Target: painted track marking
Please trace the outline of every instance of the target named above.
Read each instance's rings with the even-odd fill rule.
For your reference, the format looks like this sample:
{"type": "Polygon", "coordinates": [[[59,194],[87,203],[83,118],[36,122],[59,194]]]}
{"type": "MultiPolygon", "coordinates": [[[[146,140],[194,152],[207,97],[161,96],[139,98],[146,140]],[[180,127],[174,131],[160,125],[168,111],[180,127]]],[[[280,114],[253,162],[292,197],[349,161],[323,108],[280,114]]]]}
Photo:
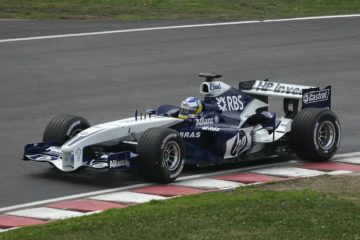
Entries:
{"type": "MultiPolygon", "coordinates": [[[[225,173],[225,175],[216,175],[210,174],[212,178],[203,174],[202,178],[186,180],[181,180],[175,183],[166,185],[153,185],[129,189],[125,191],[116,192],[95,196],[90,199],[81,199],[55,203],[39,207],[17,210],[0,215],[2,222],[0,222],[0,232],[15,229],[19,227],[47,223],[42,220],[49,221],[93,214],[110,208],[125,207],[129,206],[124,204],[144,203],[153,200],[164,200],[172,197],[186,195],[199,194],[207,192],[219,191],[257,184],[274,180],[282,181],[300,177],[311,177],[326,174],[335,175],[351,173],[360,169],[359,164],[352,165],[336,162],[294,164],[298,161],[289,161],[275,166],[272,163],[260,169],[254,169],[250,172],[225,173]],[[240,182],[247,180],[251,184],[244,184],[240,182]],[[288,178],[281,178],[270,175],[285,176],[288,178]],[[317,171],[312,169],[326,170],[324,171],[317,171]],[[122,203],[121,205],[113,203],[115,202],[122,203]],[[263,174],[253,173],[253,172],[260,172],[263,174]]],[[[355,155],[348,155],[347,158],[354,158],[355,155]]],[[[334,158],[340,160],[339,155],[334,158]]],[[[221,172],[216,173],[221,174],[221,172]]]]}
{"type": "Polygon", "coordinates": [[[125,192],[120,192],[107,194],[99,196],[92,197],[91,199],[97,200],[104,201],[116,202],[125,204],[142,203],[148,202],[154,200],[163,200],[168,199],[165,197],[142,193],[131,192],[129,191],[123,191],[125,192]]]}
{"type": "Polygon", "coordinates": [[[56,220],[69,218],[74,217],[82,216],[86,215],[86,214],[75,211],[66,210],[43,207],[39,207],[37,208],[33,208],[16,211],[7,213],[9,215],[18,216],[23,217],[40,219],[45,220],[56,220]]]}
{"type": "MultiPolygon", "coordinates": [[[[98,195],[120,192],[121,191],[153,185],[152,183],[143,183],[141,184],[131,185],[122,187],[114,188],[103,190],[84,193],[55,198],[49,199],[33,202],[4,207],[0,209],[0,213],[22,209],[32,207],[43,205],[52,204],[50,203],[72,200],[76,199],[94,197],[98,195]]],[[[294,165],[300,161],[295,160],[291,160],[291,161],[279,163],[267,164],[260,165],[242,168],[238,168],[227,170],[219,171],[208,173],[191,175],[178,178],[177,182],[188,180],[211,177],[219,175],[225,175],[235,173],[241,173],[248,172],[259,169],[275,167],[288,166],[294,165]]],[[[356,156],[360,156],[360,152],[352,152],[354,153],[339,154],[335,155],[334,159],[338,160],[339,158],[343,158],[356,156]]]]}
{"type": "MultiPolygon", "coordinates": [[[[138,188],[153,185],[152,183],[142,183],[144,184],[139,184],[103,190],[84,193],[55,198],[28,203],[15,205],[6,207],[0,208],[0,213],[13,210],[43,205],[56,202],[76,199],[90,197],[98,195],[128,190],[129,189],[138,188]]],[[[212,176],[232,173],[249,171],[261,168],[286,165],[293,164],[297,163],[298,161],[295,160],[287,162],[281,163],[268,164],[253,166],[252,167],[238,168],[227,170],[208,173],[191,175],[178,178],[177,181],[180,181],[212,176]]]]}
{"type": "Polygon", "coordinates": [[[18,38],[4,39],[0,39],[0,43],[15,42],[25,41],[40,40],[62,38],[77,37],[88,36],[92,36],[110,34],[115,34],[137,32],[154,31],[163,30],[182,29],[191,28],[212,27],[221,26],[242,25],[247,24],[268,23],[281,22],[298,21],[319,20],[324,19],[347,18],[360,17],[360,14],[350,14],[348,15],[335,15],[323,16],[301,17],[295,18],[273,19],[264,20],[242,21],[224,22],[201,24],[182,25],[168,26],[156,27],[144,28],[126,29],[105,31],[91,32],[82,33],[66,34],[51,35],[28,37],[18,38]]]}

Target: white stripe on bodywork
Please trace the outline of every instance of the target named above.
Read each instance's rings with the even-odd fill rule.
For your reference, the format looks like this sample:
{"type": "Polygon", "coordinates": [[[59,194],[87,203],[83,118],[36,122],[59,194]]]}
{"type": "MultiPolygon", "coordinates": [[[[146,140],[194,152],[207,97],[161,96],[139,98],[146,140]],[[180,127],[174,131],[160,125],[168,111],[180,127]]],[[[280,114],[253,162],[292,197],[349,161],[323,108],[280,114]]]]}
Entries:
{"type": "Polygon", "coordinates": [[[241,113],[240,116],[240,122],[239,127],[241,127],[246,120],[253,115],[257,113],[256,112],[258,109],[268,107],[268,104],[255,98],[249,102],[245,107],[241,113]]]}

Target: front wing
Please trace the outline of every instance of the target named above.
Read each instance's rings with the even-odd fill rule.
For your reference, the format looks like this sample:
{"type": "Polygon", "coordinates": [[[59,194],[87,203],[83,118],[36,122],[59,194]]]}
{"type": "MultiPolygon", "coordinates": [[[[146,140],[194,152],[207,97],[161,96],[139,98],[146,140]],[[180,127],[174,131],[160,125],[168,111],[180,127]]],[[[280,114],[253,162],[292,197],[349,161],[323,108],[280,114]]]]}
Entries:
{"type": "Polygon", "coordinates": [[[60,170],[66,172],[70,172],[75,170],[81,167],[88,167],[98,169],[127,169],[131,168],[136,167],[136,163],[135,159],[138,155],[130,151],[114,152],[103,153],[101,156],[94,159],[84,157],[81,163],[76,163],[74,153],[71,153],[67,158],[61,150],[61,146],[54,142],[43,142],[41,143],[29,144],[25,146],[23,160],[29,161],[46,162],[51,164],[60,170]]]}

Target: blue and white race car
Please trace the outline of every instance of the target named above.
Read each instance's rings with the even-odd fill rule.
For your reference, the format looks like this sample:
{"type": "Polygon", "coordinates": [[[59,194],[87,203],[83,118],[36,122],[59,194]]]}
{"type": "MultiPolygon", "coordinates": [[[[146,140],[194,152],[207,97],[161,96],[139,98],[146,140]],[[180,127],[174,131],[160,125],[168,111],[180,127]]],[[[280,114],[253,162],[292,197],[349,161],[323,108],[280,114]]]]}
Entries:
{"type": "Polygon", "coordinates": [[[331,86],[321,89],[317,87],[288,84],[259,80],[240,82],[237,89],[217,80],[221,75],[203,73],[198,75],[206,79],[200,86],[200,91],[204,96],[203,101],[195,97],[190,97],[183,101],[181,106],[163,105],[155,109],[150,109],[143,115],[136,112],[133,117],[97,125],[91,127],[88,121],[82,117],[66,114],[59,115],[48,123],[43,136],[43,142],[25,145],[24,160],[47,162],[64,172],[70,172],[86,167],[101,169],[121,169],[138,168],[142,176],[148,180],[160,182],[172,182],[181,174],[185,163],[200,166],[220,165],[224,163],[289,155],[294,153],[302,159],[310,161],[324,161],[330,159],[336,152],[339,147],[341,135],[339,120],[331,110],[331,86]],[[280,118],[276,113],[269,111],[268,96],[282,97],[284,113],[280,118]]]}

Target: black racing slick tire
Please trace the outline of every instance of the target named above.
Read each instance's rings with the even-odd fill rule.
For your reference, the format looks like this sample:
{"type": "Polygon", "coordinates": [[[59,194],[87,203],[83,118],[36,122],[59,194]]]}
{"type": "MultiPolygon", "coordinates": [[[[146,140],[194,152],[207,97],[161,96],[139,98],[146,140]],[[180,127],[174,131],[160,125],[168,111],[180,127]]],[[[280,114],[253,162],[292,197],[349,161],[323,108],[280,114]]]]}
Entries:
{"type": "Polygon", "coordinates": [[[329,110],[316,108],[306,108],[299,112],[293,119],[291,133],[291,144],[294,151],[301,159],[309,161],[319,162],[328,160],[335,154],[339,147],[341,139],[341,129],[339,121],[335,113],[329,110]]]}
{"type": "Polygon", "coordinates": [[[173,182],[181,173],[183,169],[185,160],[185,149],[183,141],[180,135],[177,131],[167,128],[163,128],[151,128],[145,131],[139,140],[137,147],[139,166],[139,171],[144,178],[151,181],[166,183],[173,182]]]}
{"type": "Polygon", "coordinates": [[[80,132],[90,127],[90,123],[86,119],[82,117],[68,114],[61,114],[52,119],[48,124],[44,132],[43,137],[43,142],[56,142],[62,145],[71,138],[78,134],[80,132]]]}

